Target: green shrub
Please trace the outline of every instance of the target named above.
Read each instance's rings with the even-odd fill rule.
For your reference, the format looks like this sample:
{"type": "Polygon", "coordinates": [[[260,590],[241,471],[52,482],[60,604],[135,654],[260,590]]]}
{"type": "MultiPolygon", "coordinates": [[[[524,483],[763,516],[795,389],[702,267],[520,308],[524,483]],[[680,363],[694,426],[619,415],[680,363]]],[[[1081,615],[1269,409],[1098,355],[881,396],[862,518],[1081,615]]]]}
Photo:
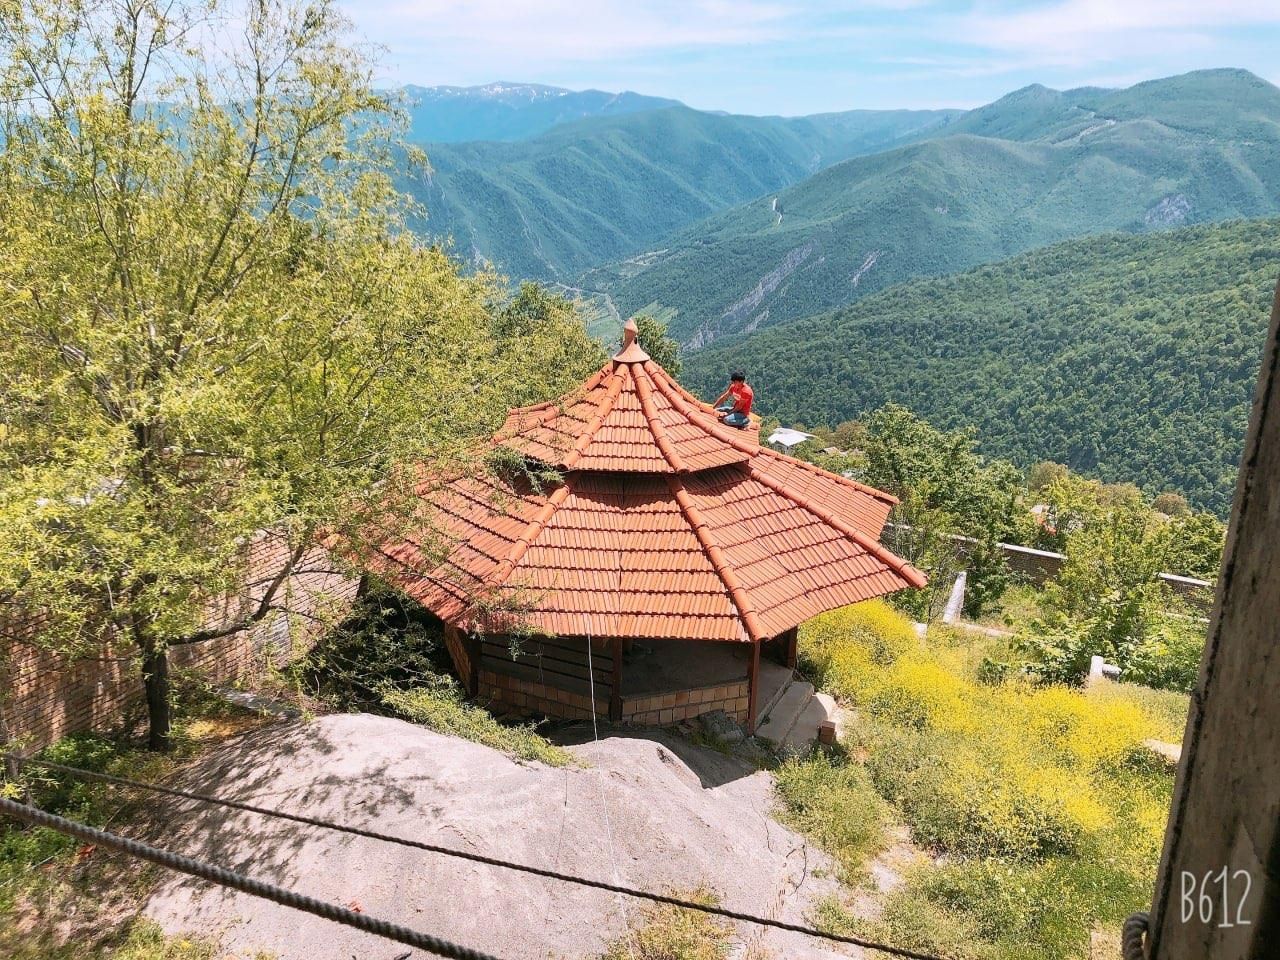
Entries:
{"type": "Polygon", "coordinates": [[[847,882],[860,877],[864,862],[883,846],[889,807],[876,791],[865,769],[841,755],[818,751],[801,758],[787,759],[775,773],[777,789],[783,804],[783,817],[787,823],[816,841],[836,859],[847,882]]]}
{"type": "Polygon", "coordinates": [[[534,725],[507,726],[500,723],[484,708],[467,703],[460,690],[450,681],[442,679],[432,684],[405,689],[385,688],[382,697],[383,703],[398,716],[443,734],[455,736],[488,746],[521,760],[536,760],[552,766],[564,766],[574,762],[571,754],[549,742],[537,733],[534,725]]]}
{"type": "MultiPolygon", "coordinates": [[[[728,923],[704,912],[664,905],[655,905],[644,910],[639,924],[611,944],[600,960],[723,960],[728,956],[732,941],[732,929],[728,923]]],[[[719,902],[717,896],[701,888],[690,893],[676,895],[684,899],[712,906],[719,902]]]]}

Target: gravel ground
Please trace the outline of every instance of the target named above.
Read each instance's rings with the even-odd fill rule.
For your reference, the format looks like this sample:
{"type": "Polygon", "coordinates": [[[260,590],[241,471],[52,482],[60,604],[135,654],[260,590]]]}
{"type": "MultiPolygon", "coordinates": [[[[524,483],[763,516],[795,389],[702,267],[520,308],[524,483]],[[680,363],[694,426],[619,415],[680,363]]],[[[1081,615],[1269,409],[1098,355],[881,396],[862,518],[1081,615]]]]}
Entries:
{"type": "MultiPolygon", "coordinates": [[[[309,815],[652,890],[711,888],[730,907],[801,923],[811,902],[837,888],[830,859],[771,818],[772,778],[736,759],[662,734],[618,735],[568,747],[586,766],[564,769],[514,761],[488,748],[399,721],[370,715],[333,715],[244,734],[209,752],[184,777],[183,786],[309,815]]],[[[643,902],[550,880],[238,812],[173,802],[162,844],[271,882],[516,960],[594,958],[642,912],[643,902]]],[[[231,955],[248,957],[263,949],[285,960],[395,960],[428,956],[394,943],[187,877],[167,875],[144,910],[169,933],[196,932],[219,937],[231,955]]],[[[776,960],[856,955],[834,953],[799,935],[742,927],[735,957],[758,945],[776,960]]]]}

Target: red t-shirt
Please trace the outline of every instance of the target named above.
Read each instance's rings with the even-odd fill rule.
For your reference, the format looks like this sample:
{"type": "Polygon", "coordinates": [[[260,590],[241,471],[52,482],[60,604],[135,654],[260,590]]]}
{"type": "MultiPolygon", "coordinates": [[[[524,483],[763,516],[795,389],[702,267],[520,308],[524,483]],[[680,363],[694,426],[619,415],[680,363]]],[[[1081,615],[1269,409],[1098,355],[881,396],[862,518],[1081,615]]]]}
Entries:
{"type": "Polygon", "coordinates": [[[750,415],[753,398],[753,390],[746,382],[733,382],[728,389],[735,400],[735,411],[746,415],[750,415]]]}

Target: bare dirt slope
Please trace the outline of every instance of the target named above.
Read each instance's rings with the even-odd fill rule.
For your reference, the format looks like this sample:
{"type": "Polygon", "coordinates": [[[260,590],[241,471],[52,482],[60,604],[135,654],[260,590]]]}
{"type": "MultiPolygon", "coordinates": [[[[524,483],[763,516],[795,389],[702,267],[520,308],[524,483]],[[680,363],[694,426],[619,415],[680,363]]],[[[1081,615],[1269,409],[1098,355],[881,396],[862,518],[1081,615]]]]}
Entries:
{"type": "MultiPolygon", "coordinates": [[[[686,891],[705,884],[730,907],[800,922],[812,901],[836,888],[829,859],[770,817],[774,802],[771,777],[734,759],[663,735],[609,737],[569,748],[587,766],[564,769],[515,762],[487,747],[436,734],[405,722],[367,715],[333,715],[234,738],[205,757],[184,779],[187,786],[269,806],[649,889],[686,891]]],[[[515,960],[594,957],[639,917],[644,903],[576,886],[218,808],[174,803],[164,845],[316,897],[340,903],[515,960]]],[[[268,950],[287,960],[384,960],[425,954],[316,918],[185,877],[167,876],[145,910],[169,932],[194,931],[221,937],[225,948],[240,956],[268,950]]],[[[825,957],[833,954],[798,935],[742,929],[737,956],[756,943],[776,958],[825,957]]]]}

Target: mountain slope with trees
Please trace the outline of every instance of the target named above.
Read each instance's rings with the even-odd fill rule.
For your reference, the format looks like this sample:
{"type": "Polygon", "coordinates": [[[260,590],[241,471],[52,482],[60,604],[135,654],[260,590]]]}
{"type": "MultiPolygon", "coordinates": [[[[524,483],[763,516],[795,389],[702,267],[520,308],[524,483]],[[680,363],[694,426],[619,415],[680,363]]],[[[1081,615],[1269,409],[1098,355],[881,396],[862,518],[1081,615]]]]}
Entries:
{"type": "Polygon", "coordinates": [[[1194,505],[1224,514],[1230,503],[1272,290],[1280,273],[1280,220],[1270,219],[1201,226],[1138,236],[1114,235],[1067,242],[953,276],[902,283],[847,308],[788,323],[738,342],[685,354],[685,380],[712,395],[730,368],[747,369],[761,413],[812,426],[854,419],[889,402],[902,403],[941,427],[975,426],[984,452],[1027,464],[1052,459],[1107,481],[1134,481],[1152,494],[1168,489],[1180,490],[1194,505]]]}
{"type": "Polygon", "coordinates": [[[669,318],[671,333],[692,348],[849,303],[911,277],[948,273],[1077,236],[1116,230],[1134,232],[1280,213],[1280,90],[1243,70],[1196,72],[1115,91],[1085,89],[1061,93],[1033,86],[926,131],[926,140],[838,163],[785,190],[718,213],[663,243],[660,250],[589,272],[580,285],[608,292],[622,314],[644,309],[669,318]]]}
{"type": "Polygon", "coordinates": [[[533,138],[514,142],[430,143],[425,146],[431,170],[401,179],[403,186],[427,207],[427,219],[414,224],[421,234],[452,238],[462,257],[489,261],[512,279],[533,278],[565,282],[594,265],[635,254],[716,211],[796,183],[821,168],[854,155],[870,152],[955,116],[959,111],[857,111],[800,118],[732,116],[707,113],[678,106],[564,123],[533,138]]]}

